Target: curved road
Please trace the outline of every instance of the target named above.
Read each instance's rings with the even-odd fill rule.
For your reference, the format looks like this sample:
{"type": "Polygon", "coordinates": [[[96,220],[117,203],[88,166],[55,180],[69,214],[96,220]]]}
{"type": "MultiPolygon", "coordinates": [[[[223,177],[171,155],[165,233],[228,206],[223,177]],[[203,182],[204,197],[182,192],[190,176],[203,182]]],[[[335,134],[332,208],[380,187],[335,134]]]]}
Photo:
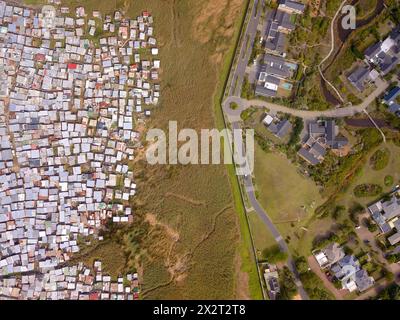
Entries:
{"type": "MultiPolygon", "coordinates": [[[[230,82],[226,88],[229,97],[223,102],[223,108],[225,117],[232,126],[233,129],[240,129],[240,124],[236,121],[241,121],[240,115],[242,111],[249,107],[251,104],[247,105],[245,100],[239,98],[246,69],[252,50],[254,43],[261,14],[261,8],[257,11],[259,0],[254,0],[250,13],[251,14],[241,41],[237,63],[234,69],[231,71],[230,82]],[[229,107],[231,102],[236,102],[239,107],[235,112],[234,116],[232,117],[231,111],[234,111],[229,107]],[[249,47],[246,43],[250,43],[249,47]]],[[[280,247],[289,256],[287,264],[294,276],[297,288],[302,300],[308,300],[309,298],[303,287],[286,243],[269,217],[257,200],[255,196],[254,189],[251,176],[245,176],[245,180],[244,182],[247,195],[254,209],[267,227],[273,235],[280,247]]]]}
{"type": "Polygon", "coordinates": [[[308,296],[303,287],[293,259],[290,254],[289,248],[277,229],[268,215],[259,203],[256,197],[254,188],[251,176],[246,176],[244,179],[244,183],[247,195],[250,202],[255,211],[269,229],[282,251],[288,254],[288,259],[287,263],[288,267],[293,274],[295,279],[295,283],[297,287],[298,291],[300,295],[303,300],[308,300],[308,296]]]}
{"type": "MultiPolygon", "coordinates": [[[[260,100],[248,100],[240,98],[241,89],[247,66],[254,42],[261,13],[262,10],[257,10],[259,0],[254,0],[253,6],[250,12],[250,16],[240,45],[238,59],[236,66],[231,72],[230,82],[227,87],[228,96],[222,106],[225,116],[231,125],[233,129],[239,129],[241,120],[240,116],[243,111],[251,107],[266,108],[273,112],[282,112],[306,119],[314,119],[319,117],[340,118],[351,116],[364,111],[372,102],[386,90],[389,85],[386,81],[376,81],[377,89],[359,105],[323,111],[311,111],[294,109],[280,105],[260,100]],[[231,103],[236,103],[237,109],[231,109],[231,103]]],[[[257,200],[255,195],[255,191],[251,175],[244,176],[244,185],[247,196],[251,204],[255,211],[272,234],[283,252],[288,253],[288,259],[287,264],[294,276],[296,285],[300,295],[303,300],[308,300],[309,298],[303,287],[299,276],[287,245],[265,210],[262,207],[257,200]]]]}
{"type": "Polygon", "coordinates": [[[230,96],[224,101],[223,106],[224,111],[231,121],[241,121],[240,114],[245,110],[251,107],[266,108],[273,112],[280,112],[290,114],[305,119],[314,119],[319,117],[336,118],[341,118],[355,115],[355,114],[363,112],[375,99],[385,92],[389,85],[385,80],[377,80],[376,83],[377,87],[374,92],[365,99],[362,103],[358,105],[322,111],[312,111],[296,109],[273,103],[262,100],[248,100],[235,96],[230,96]],[[238,107],[234,110],[230,108],[231,103],[235,103],[238,107]]]}

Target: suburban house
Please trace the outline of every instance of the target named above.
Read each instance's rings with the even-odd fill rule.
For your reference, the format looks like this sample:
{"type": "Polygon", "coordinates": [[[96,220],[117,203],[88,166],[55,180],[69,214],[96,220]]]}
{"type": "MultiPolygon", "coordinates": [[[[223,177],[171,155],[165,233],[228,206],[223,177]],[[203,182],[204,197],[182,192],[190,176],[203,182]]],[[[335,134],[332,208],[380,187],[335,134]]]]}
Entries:
{"type": "Polygon", "coordinates": [[[292,20],[292,16],[288,13],[287,12],[278,10],[276,13],[275,18],[275,22],[279,23],[278,24],[278,31],[283,33],[288,34],[292,32],[295,28],[295,25],[293,21],[292,20]]]}
{"type": "Polygon", "coordinates": [[[262,39],[266,50],[274,54],[285,56],[286,35],[292,32],[295,28],[294,18],[294,14],[303,14],[305,7],[303,4],[293,1],[284,1],[282,0],[279,5],[277,9],[272,11],[267,17],[267,21],[266,21],[262,39]]]}
{"type": "Polygon", "coordinates": [[[383,101],[388,107],[388,111],[400,117],[400,102],[399,98],[400,94],[400,87],[397,86],[392,89],[384,96],[383,101]]]}
{"type": "Polygon", "coordinates": [[[258,79],[255,90],[255,94],[259,96],[269,97],[273,97],[277,96],[277,93],[281,80],[275,77],[268,75],[264,72],[261,72],[258,79]]]}
{"type": "Polygon", "coordinates": [[[279,10],[284,11],[291,14],[303,14],[305,9],[305,5],[301,3],[295,1],[287,0],[281,0],[278,7],[279,10]]]}
{"type": "Polygon", "coordinates": [[[331,271],[336,279],[340,281],[343,289],[346,289],[352,292],[356,290],[362,292],[368,289],[374,285],[374,279],[368,275],[368,274],[365,270],[361,268],[360,264],[356,257],[352,255],[347,255],[344,257],[331,267],[331,271]]]}
{"type": "Polygon", "coordinates": [[[319,265],[322,269],[327,268],[336,263],[343,258],[344,258],[345,254],[342,248],[338,243],[332,243],[325,248],[324,249],[313,252],[313,254],[319,265]]]}
{"type": "Polygon", "coordinates": [[[400,198],[398,190],[392,194],[389,199],[381,200],[375,203],[368,207],[368,209],[372,217],[379,227],[381,232],[385,234],[390,232],[397,231],[387,239],[392,246],[400,242],[400,198]]]}
{"type": "Polygon", "coordinates": [[[272,300],[276,300],[277,296],[280,292],[279,277],[276,266],[274,265],[268,265],[264,272],[264,279],[267,287],[268,295],[271,301],[272,300]]]}
{"type": "Polygon", "coordinates": [[[281,121],[280,121],[277,123],[272,123],[268,128],[275,136],[281,139],[285,137],[290,131],[292,129],[292,125],[290,121],[286,119],[281,121]]]}
{"type": "Polygon", "coordinates": [[[336,125],[334,120],[329,120],[325,121],[314,121],[309,123],[308,128],[308,137],[303,146],[298,152],[298,155],[311,165],[317,165],[323,161],[328,149],[339,151],[348,145],[348,140],[345,136],[340,136],[338,127],[336,125]]]}
{"type": "Polygon", "coordinates": [[[270,54],[266,54],[264,57],[263,65],[261,70],[261,74],[263,72],[267,74],[268,75],[275,77],[279,79],[286,79],[290,77],[291,73],[290,68],[283,57],[275,56],[270,54]]]}
{"type": "Polygon", "coordinates": [[[314,251],[313,254],[321,269],[329,269],[330,273],[334,276],[334,278],[340,281],[343,289],[346,289],[352,292],[356,290],[362,292],[373,286],[374,280],[365,270],[361,268],[359,261],[352,255],[346,255],[342,247],[337,243],[332,243],[325,248],[321,250],[314,251]]]}
{"type": "Polygon", "coordinates": [[[281,139],[285,137],[290,131],[292,129],[292,125],[290,121],[286,119],[282,120],[278,119],[274,119],[271,115],[266,115],[262,122],[265,124],[269,131],[275,135],[277,137],[281,139]]]}
{"type": "Polygon", "coordinates": [[[400,62],[400,37],[399,28],[397,28],[383,41],[381,41],[371,46],[364,52],[366,60],[372,65],[377,67],[382,75],[385,75],[392,71],[396,65],[400,62]]]}
{"type": "Polygon", "coordinates": [[[356,88],[358,92],[362,92],[364,91],[366,86],[372,82],[373,82],[378,78],[379,74],[375,69],[371,70],[371,68],[367,66],[361,66],[357,68],[356,68],[347,78],[352,85],[356,88]]]}
{"type": "Polygon", "coordinates": [[[260,96],[269,97],[275,97],[282,80],[290,78],[293,72],[293,65],[286,62],[284,58],[270,54],[265,54],[264,56],[263,63],[260,68],[255,94],[260,96]]]}
{"type": "Polygon", "coordinates": [[[276,22],[273,16],[266,22],[266,26],[264,31],[263,42],[266,50],[275,54],[281,55],[285,55],[286,34],[278,30],[282,30],[282,28],[277,20],[276,22]]]}

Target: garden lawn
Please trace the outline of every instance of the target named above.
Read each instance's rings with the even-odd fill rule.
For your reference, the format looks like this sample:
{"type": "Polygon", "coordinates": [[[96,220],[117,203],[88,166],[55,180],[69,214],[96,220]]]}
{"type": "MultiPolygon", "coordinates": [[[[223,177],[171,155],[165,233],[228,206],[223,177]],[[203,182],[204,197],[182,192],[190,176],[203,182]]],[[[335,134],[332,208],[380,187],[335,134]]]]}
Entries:
{"type": "Polygon", "coordinates": [[[257,144],[255,147],[255,172],[258,200],[271,218],[281,233],[283,237],[288,240],[290,249],[306,254],[310,254],[311,243],[314,236],[329,229],[332,223],[329,219],[311,221],[315,209],[324,202],[319,192],[319,190],[312,180],[305,177],[298,172],[297,167],[290,162],[285,156],[273,152],[269,153],[264,152],[257,144]],[[302,229],[305,225],[306,230],[302,229]]]}
{"type": "Polygon", "coordinates": [[[375,200],[378,197],[370,197],[356,198],[353,193],[354,188],[358,185],[363,184],[379,184],[383,189],[383,193],[389,192],[393,187],[399,183],[400,179],[400,147],[396,146],[391,141],[386,144],[382,144],[378,147],[371,151],[368,156],[368,160],[365,164],[360,175],[356,177],[351,185],[348,190],[343,200],[343,204],[350,205],[354,201],[361,203],[362,205],[366,205],[375,200]],[[387,148],[390,152],[390,156],[389,161],[387,166],[381,170],[374,170],[370,163],[370,158],[377,150],[381,150],[387,148]],[[393,177],[393,184],[389,186],[385,185],[385,176],[389,176],[393,177]]]}

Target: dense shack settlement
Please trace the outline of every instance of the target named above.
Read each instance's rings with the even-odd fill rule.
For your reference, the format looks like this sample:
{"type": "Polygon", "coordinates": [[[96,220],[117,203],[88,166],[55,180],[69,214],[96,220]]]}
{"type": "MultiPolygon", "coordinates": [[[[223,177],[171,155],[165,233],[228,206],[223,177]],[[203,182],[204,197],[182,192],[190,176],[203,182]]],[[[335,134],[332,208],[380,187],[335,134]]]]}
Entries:
{"type": "Polygon", "coordinates": [[[156,40],[153,34],[153,18],[147,11],[132,21],[123,17],[120,11],[105,17],[99,12],[86,13],[83,7],[74,9],[46,6],[39,12],[28,8],[12,6],[0,1],[0,205],[0,299],[134,299],[139,297],[138,277],[136,273],[121,276],[113,283],[110,276],[102,272],[102,261],[95,261],[93,266],[67,263],[72,255],[79,251],[78,237],[92,236],[102,241],[99,231],[106,222],[123,223],[131,221],[135,215],[128,203],[137,191],[129,161],[134,159],[135,149],[141,147],[139,132],[135,130],[136,124],[144,121],[152,106],[157,104],[159,99],[158,76],[160,65],[156,40]]]}

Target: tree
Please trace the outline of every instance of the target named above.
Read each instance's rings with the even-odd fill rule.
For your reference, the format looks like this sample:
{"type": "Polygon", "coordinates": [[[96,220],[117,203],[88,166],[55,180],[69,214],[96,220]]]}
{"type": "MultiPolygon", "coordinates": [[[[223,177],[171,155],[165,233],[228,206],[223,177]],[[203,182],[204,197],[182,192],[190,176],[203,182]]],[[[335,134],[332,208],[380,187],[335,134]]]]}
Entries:
{"type": "Polygon", "coordinates": [[[285,267],[280,271],[279,270],[280,286],[280,293],[278,297],[279,300],[290,300],[294,297],[297,292],[297,287],[295,283],[294,278],[291,272],[287,266],[283,266],[285,267]]]}
{"type": "Polygon", "coordinates": [[[307,272],[309,270],[309,266],[307,262],[305,257],[303,256],[302,256],[295,259],[296,268],[300,274],[307,272]]]}
{"type": "Polygon", "coordinates": [[[280,249],[279,245],[276,245],[272,246],[263,250],[263,257],[270,263],[274,263],[286,261],[288,256],[287,255],[287,254],[280,249]]]}
{"type": "Polygon", "coordinates": [[[400,300],[400,286],[399,286],[395,283],[392,284],[381,292],[377,297],[378,300],[400,300]]]}
{"type": "Polygon", "coordinates": [[[343,214],[344,213],[346,208],[343,206],[336,206],[336,207],[332,212],[332,218],[335,220],[339,219],[343,214]]]}

